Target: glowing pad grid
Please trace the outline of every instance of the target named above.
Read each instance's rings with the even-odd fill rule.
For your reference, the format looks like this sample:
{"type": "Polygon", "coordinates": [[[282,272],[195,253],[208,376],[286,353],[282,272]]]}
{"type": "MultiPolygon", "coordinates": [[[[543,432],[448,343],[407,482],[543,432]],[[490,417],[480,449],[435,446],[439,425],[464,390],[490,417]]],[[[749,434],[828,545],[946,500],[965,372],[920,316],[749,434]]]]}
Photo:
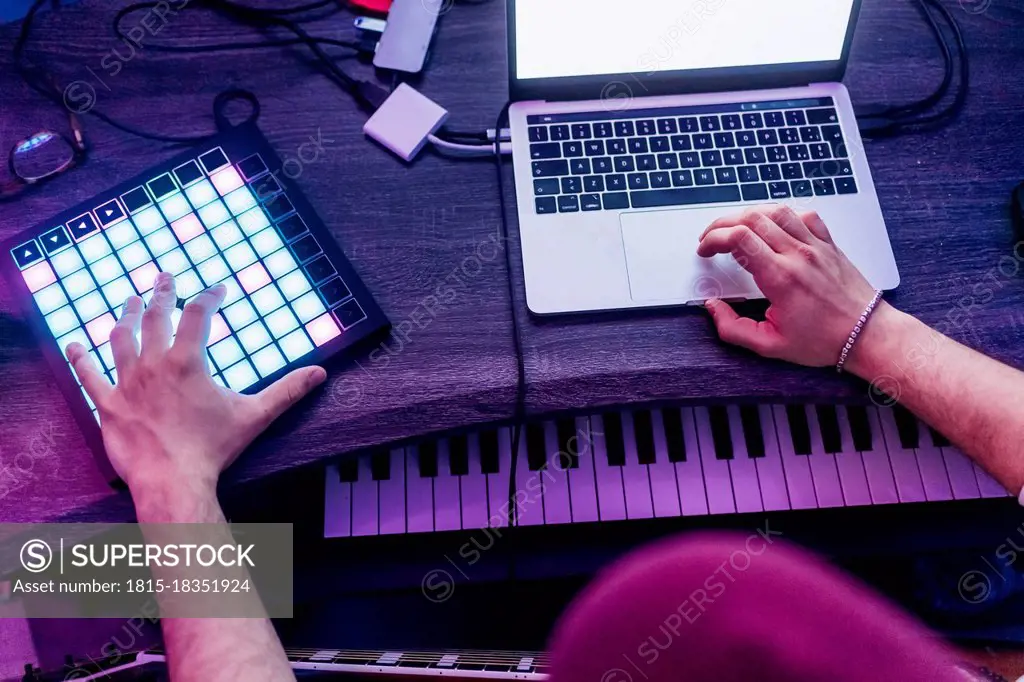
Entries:
{"type": "Polygon", "coordinates": [[[112,384],[117,382],[108,337],[126,297],[137,294],[148,300],[158,271],[175,273],[180,308],[203,288],[222,282],[228,287],[229,298],[214,320],[208,350],[210,370],[217,382],[240,392],[255,390],[290,366],[319,360],[347,346],[325,348],[339,337],[355,342],[388,326],[385,318],[315,217],[298,209],[297,190],[285,188],[270,170],[277,157],[254,128],[251,133],[260,138],[262,154],[237,133],[227,143],[198,147],[192,159],[176,158],[170,171],[157,171],[130,184],[131,188],[100,195],[61,224],[50,223],[8,242],[13,264],[4,269],[21,277],[45,328],[62,352],[70,341],[83,342],[112,384]]]}

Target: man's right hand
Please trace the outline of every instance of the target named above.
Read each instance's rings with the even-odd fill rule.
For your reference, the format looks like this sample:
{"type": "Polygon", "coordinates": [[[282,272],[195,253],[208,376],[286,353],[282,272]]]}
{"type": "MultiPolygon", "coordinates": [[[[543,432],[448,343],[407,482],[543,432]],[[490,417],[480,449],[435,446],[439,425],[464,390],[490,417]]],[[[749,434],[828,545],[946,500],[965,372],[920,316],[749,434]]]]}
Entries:
{"type": "Polygon", "coordinates": [[[110,462],[136,498],[155,488],[162,494],[172,487],[176,495],[191,489],[211,499],[219,475],[269,424],[325,379],[322,367],[297,368],[256,395],[242,395],[216,384],[210,374],[206,349],[212,318],[224,300],[224,286],[216,286],[197,295],[184,308],[175,337],[172,333],[172,314],[177,298],[173,275],[159,273],[150,303],[144,313],[142,298],[130,297],[110,337],[118,378],[117,387],[109,384],[81,344],[72,343],[65,352],[83,386],[99,410],[103,440],[110,462]],[[141,327],[141,346],[136,336],[141,327]]]}
{"type": "Polygon", "coordinates": [[[771,304],[763,322],[739,316],[728,303],[714,298],[705,302],[723,341],[746,348],[764,356],[815,367],[835,365],[851,331],[874,295],[874,289],[833,241],[827,227],[815,212],[799,213],[781,205],[759,207],[714,221],[701,236],[697,254],[703,257],[729,253],[748,271],[771,304]]]}

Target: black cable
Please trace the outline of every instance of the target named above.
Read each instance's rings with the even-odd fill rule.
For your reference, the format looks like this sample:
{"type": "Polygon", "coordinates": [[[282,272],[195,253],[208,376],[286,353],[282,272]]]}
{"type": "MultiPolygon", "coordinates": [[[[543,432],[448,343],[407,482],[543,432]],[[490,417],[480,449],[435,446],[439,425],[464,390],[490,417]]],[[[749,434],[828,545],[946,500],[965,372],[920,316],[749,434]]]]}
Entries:
{"type": "MultiPolygon", "coordinates": [[[[45,79],[32,73],[30,68],[24,63],[24,49],[30,35],[32,23],[37,13],[48,0],[35,0],[24,20],[13,50],[14,65],[26,84],[40,95],[61,107],[65,106],[62,96],[45,84],[45,79]]],[[[171,136],[155,134],[140,130],[119,122],[93,108],[86,112],[116,129],[146,139],[173,144],[194,144],[209,139],[213,135],[199,136],[171,136]]]]}
{"type": "MultiPolygon", "coordinates": [[[[512,528],[518,519],[516,496],[516,476],[523,423],[525,419],[526,387],[525,361],[515,299],[515,292],[511,246],[506,210],[504,190],[503,158],[500,141],[494,144],[496,174],[498,187],[500,219],[504,244],[504,252],[507,271],[507,288],[513,335],[513,343],[516,359],[517,381],[513,419],[512,446],[509,479],[509,524],[512,528]]],[[[495,129],[500,131],[507,120],[511,102],[506,102],[499,113],[495,129]]]]}
{"type": "MultiPolygon", "coordinates": [[[[147,51],[184,54],[277,47],[282,47],[307,44],[302,38],[288,38],[271,40],[184,46],[155,44],[147,43],[145,47],[147,51]]],[[[159,1],[133,3],[123,8],[115,15],[113,22],[114,34],[125,43],[132,42],[130,37],[123,31],[121,25],[125,18],[135,12],[145,9],[150,9],[160,4],[159,1]]],[[[329,38],[315,37],[311,39],[317,43],[357,50],[365,49],[364,45],[356,41],[337,40],[329,38]]]]}
{"type": "MultiPolygon", "coordinates": [[[[254,8],[224,0],[196,0],[188,8],[205,7],[247,24],[262,28],[281,28],[293,33],[296,38],[196,46],[146,46],[154,51],[181,53],[197,53],[294,45],[304,45],[312,52],[328,76],[366,108],[374,111],[386,97],[386,91],[374,84],[351,77],[335,64],[336,59],[323,51],[320,45],[328,45],[366,52],[369,46],[356,42],[314,37],[284,15],[310,11],[327,6],[333,2],[317,1],[293,8],[267,9],[254,8]]],[[[64,105],[61,94],[46,86],[44,78],[35,75],[24,61],[24,52],[35,16],[46,0],[35,0],[23,23],[13,51],[16,68],[26,84],[45,98],[60,106],[64,105]]],[[[147,132],[116,120],[92,107],[89,114],[116,129],[141,138],[172,144],[194,144],[209,139],[214,134],[199,136],[170,136],[147,132]]],[[[114,33],[123,41],[131,40],[121,29],[121,23],[125,17],[134,12],[155,7],[158,2],[135,2],[121,9],[114,17],[114,33]]]]}
{"type": "Polygon", "coordinates": [[[304,13],[330,6],[335,11],[340,10],[343,3],[336,0],[317,0],[317,1],[291,8],[270,8],[261,10],[271,14],[283,15],[296,14],[304,13]]]}
{"type": "Polygon", "coordinates": [[[277,27],[293,33],[314,55],[325,68],[327,76],[336,82],[362,105],[374,111],[381,102],[368,98],[362,88],[368,84],[353,77],[339,67],[334,62],[322,49],[315,39],[311,36],[296,22],[276,14],[227,0],[202,0],[198,6],[204,6],[247,24],[260,28],[277,27]]]}
{"type": "Polygon", "coordinates": [[[952,118],[956,116],[965,104],[969,89],[969,61],[967,47],[959,24],[951,13],[937,0],[923,0],[935,8],[943,15],[954,35],[958,54],[960,58],[960,86],[951,104],[945,110],[933,115],[914,120],[912,125],[920,125],[943,121],[948,118],[952,118]]]}
{"type": "Polygon", "coordinates": [[[928,23],[930,29],[938,44],[943,56],[944,66],[944,73],[942,81],[935,91],[919,101],[901,105],[895,105],[872,111],[872,105],[867,105],[856,110],[857,119],[886,118],[892,119],[923,111],[938,103],[946,94],[954,76],[955,67],[952,53],[945,39],[940,26],[928,9],[924,0],[917,0],[918,9],[928,23]]]}
{"type": "Polygon", "coordinates": [[[965,41],[959,24],[952,14],[937,0],[918,0],[920,7],[927,17],[944,52],[944,56],[948,56],[946,77],[942,80],[946,87],[941,87],[933,94],[918,103],[891,108],[896,112],[887,116],[883,114],[868,118],[889,118],[889,123],[871,126],[862,126],[861,133],[863,138],[876,139],[940,128],[956,118],[966,102],[969,90],[969,59],[965,41]],[[959,60],[960,74],[957,90],[952,102],[938,112],[923,116],[910,115],[924,110],[928,107],[906,112],[928,100],[934,99],[930,106],[938,103],[945,95],[948,90],[947,78],[951,82],[955,74],[955,67],[950,49],[944,32],[935,20],[928,7],[934,8],[941,16],[954,36],[957,56],[959,60]]]}

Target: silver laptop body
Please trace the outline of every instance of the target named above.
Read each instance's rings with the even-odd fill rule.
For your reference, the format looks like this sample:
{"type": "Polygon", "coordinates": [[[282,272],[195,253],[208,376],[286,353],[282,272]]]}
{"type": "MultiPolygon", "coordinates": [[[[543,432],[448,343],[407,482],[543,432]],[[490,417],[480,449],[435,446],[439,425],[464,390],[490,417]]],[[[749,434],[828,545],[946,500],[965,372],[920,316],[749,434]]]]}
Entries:
{"type": "Polygon", "coordinates": [[[839,245],[877,289],[898,287],[898,272],[847,90],[841,83],[861,0],[633,0],[629,5],[605,0],[507,0],[513,157],[528,309],[539,315],[701,303],[712,296],[736,301],[763,297],[750,275],[728,254],[705,260],[695,255],[699,236],[715,218],[760,204],[779,203],[819,213],[839,245]]]}

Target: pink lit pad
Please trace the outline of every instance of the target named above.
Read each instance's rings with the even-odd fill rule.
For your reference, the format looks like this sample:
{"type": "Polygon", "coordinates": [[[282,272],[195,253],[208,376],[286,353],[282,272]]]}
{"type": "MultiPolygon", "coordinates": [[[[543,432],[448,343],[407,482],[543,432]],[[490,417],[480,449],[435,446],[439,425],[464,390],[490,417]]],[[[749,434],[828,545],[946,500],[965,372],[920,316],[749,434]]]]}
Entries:
{"type": "Polygon", "coordinates": [[[256,263],[239,272],[237,275],[240,283],[247,293],[252,293],[271,282],[269,275],[261,263],[256,263]]]}
{"type": "Polygon", "coordinates": [[[211,176],[211,181],[221,195],[223,196],[240,187],[243,185],[243,180],[237,171],[232,167],[228,167],[218,172],[211,176]]]}
{"type": "Polygon", "coordinates": [[[110,333],[114,326],[116,321],[111,313],[106,313],[86,324],[86,329],[93,342],[97,347],[109,341],[110,333]]]}
{"type": "Polygon", "coordinates": [[[305,325],[306,330],[316,345],[321,346],[341,334],[341,330],[328,312],[313,320],[305,325]]]}
{"type": "Polygon", "coordinates": [[[155,263],[149,262],[130,272],[129,275],[133,282],[137,290],[141,293],[145,293],[153,288],[157,275],[159,271],[155,263]]]}
{"type": "Polygon", "coordinates": [[[30,291],[34,293],[52,284],[56,281],[56,276],[49,264],[44,261],[32,266],[26,269],[21,273],[30,291]]]}
{"type": "Polygon", "coordinates": [[[203,233],[205,229],[195,214],[190,213],[184,217],[172,223],[171,227],[178,239],[182,244],[203,233]]]}
{"type": "Polygon", "coordinates": [[[228,336],[230,331],[223,317],[219,312],[211,318],[211,329],[208,343],[207,344],[208,347],[228,336]]]}

